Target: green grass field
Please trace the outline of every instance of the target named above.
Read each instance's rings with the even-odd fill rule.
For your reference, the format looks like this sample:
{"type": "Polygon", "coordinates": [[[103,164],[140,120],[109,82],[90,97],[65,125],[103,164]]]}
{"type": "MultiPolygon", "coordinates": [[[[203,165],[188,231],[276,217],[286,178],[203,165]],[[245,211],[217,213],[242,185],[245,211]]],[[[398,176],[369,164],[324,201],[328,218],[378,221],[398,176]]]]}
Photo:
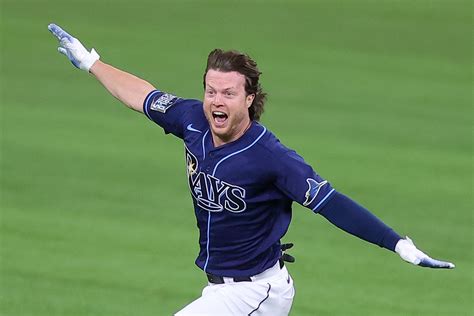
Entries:
{"type": "Polygon", "coordinates": [[[293,241],[297,262],[289,267],[295,281],[297,291],[291,315],[473,315],[472,82],[472,2],[440,0],[346,1],[112,1],[2,0],[1,5],[1,134],[0,315],[170,315],[198,296],[207,279],[194,264],[197,248],[197,231],[186,181],[182,144],[142,116],[123,107],[90,76],[72,67],[65,57],[56,52],[57,43],[46,28],[53,21],[78,37],[88,48],[95,47],[105,61],[143,77],[160,88],[190,98],[202,97],[202,73],[208,52],[215,47],[234,48],[248,52],[260,63],[263,84],[270,95],[263,121],[286,145],[295,149],[340,191],[356,199],[400,233],[410,235],[421,249],[435,257],[452,261],[458,266],[452,271],[429,270],[406,264],[394,254],[343,233],[322,218],[295,204],[293,222],[284,241],[293,241]]]}

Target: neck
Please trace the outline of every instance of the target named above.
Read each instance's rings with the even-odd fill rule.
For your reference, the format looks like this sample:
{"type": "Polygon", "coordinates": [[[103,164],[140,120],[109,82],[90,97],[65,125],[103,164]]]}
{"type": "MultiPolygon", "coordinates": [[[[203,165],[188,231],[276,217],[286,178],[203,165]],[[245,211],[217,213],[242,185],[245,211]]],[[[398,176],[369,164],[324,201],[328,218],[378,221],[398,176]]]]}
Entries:
{"type": "Polygon", "coordinates": [[[220,136],[211,131],[213,142],[215,147],[219,147],[237,140],[244,135],[246,131],[251,127],[252,122],[250,119],[244,128],[243,128],[237,133],[228,137],[222,136],[220,136]]]}

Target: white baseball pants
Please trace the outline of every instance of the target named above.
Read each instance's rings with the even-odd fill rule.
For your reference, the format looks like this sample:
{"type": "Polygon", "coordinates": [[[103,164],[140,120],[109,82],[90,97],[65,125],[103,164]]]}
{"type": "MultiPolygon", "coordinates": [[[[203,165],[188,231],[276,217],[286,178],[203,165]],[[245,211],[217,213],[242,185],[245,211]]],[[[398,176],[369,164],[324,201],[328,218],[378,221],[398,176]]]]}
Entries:
{"type": "Polygon", "coordinates": [[[248,315],[255,316],[259,315],[278,316],[285,316],[289,314],[292,304],[295,292],[292,279],[284,265],[280,270],[279,261],[273,267],[255,276],[251,277],[252,282],[234,282],[232,278],[224,278],[225,284],[214,284],[210,283],[203,289],[201,297],[191,303],[175,314],[177,316],[217,316],[248,315]]]}

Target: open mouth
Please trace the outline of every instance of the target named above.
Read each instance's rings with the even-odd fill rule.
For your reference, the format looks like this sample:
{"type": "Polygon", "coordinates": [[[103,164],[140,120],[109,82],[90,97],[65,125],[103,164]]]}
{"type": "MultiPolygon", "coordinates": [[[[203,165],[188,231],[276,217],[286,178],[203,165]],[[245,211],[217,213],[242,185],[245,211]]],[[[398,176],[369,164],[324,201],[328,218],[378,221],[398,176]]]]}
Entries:
{"type": "Polygon", "coordinates": [[[229,116],[225,113],[220,111],[213,111],[212,114],[214,121],[215,122],[217,126],[222,126],[226,121],[228,117],[229,116]]]}

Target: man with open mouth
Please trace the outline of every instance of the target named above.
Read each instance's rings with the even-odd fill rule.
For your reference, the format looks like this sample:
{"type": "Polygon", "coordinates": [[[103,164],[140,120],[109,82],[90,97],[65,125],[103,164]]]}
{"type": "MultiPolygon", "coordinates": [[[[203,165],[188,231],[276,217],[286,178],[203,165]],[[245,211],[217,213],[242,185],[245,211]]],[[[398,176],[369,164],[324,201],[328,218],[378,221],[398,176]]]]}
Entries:
{"type": "Polygon", "coordinates": [[[285,264],[295,259],[285,252],[293,245],[281,243],[291,221],[292,203],[296,202],[319,214],[344,231],[399,254],[402,259],[416,265],[433,268],[454,268],[454,264],[433,259],[416,248],[411,239],[401,237],[370,212],[346,196],[338,192],[295,152],[282,144],[259,120],[263,112],[266,96],[259,83],[260,72],[255,61],[245,54],[235,51],[214,50],[209,54],[203,78],[204,92],[203,101],[183,98],[158,90],[150,83],[103,62],[95,50],[88,51],[78,40],[53,23],[47,27],[60,42],[59,52],[65,54],[75,66],[94,75],[110,93],[130,108],[141,113],[184,142],[187,177],[199,230],[200,251],[195,263],[206,275],[208,283],[201,296],[180,310],[175,315],[288,315],[294,298],[294,285],[285,264]]]}

